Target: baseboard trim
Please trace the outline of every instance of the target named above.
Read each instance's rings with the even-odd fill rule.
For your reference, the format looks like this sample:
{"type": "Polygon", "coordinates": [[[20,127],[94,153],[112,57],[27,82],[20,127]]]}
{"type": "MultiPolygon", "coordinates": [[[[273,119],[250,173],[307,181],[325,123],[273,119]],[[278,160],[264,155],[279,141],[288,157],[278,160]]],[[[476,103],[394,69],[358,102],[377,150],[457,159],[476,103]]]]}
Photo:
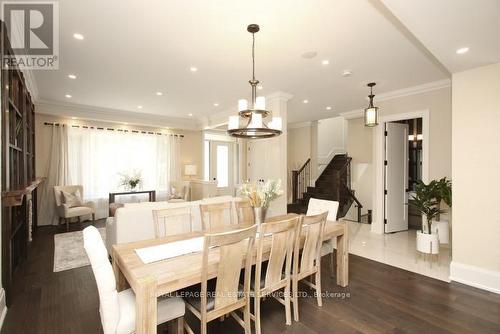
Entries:
{"type": "Polygon", "coordinates": [[[3,327],[4,320],[6,316],[7,310],[6,301],[5,290],[2,288],[0,288],[0,329],[3,327]]]}
{"type": "Polygon", "coordinates": [[[475,287],[481,289],[500,294],[500,272],[496,271],[489,270],[474,266],[452,261],[450,265],[450,280],[475,287]]]}

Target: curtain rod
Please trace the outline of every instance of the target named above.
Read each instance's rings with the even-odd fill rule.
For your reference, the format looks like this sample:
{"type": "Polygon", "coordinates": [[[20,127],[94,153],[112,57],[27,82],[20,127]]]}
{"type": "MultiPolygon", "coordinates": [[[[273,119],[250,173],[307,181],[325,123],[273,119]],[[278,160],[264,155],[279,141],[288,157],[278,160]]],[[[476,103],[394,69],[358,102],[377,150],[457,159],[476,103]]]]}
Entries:
{"type": "MultiPolygon", "coordinates": [[[[104,127],[91,126],[83,125],[71,125],[71,127],[78,128],[91,129],[104,130],[115,131],[126,132],[137,133],[146,134],[167,135],[175,136],[177,137],[184,138],[184,135],[180,134],[172,134],[164,133],[149,131],[137,130],[119,129],[104,127]]],[[[44,125],[49,126],[66,126],[66,124],[60,123],[56,123],[44,122],[44,125]]]]}

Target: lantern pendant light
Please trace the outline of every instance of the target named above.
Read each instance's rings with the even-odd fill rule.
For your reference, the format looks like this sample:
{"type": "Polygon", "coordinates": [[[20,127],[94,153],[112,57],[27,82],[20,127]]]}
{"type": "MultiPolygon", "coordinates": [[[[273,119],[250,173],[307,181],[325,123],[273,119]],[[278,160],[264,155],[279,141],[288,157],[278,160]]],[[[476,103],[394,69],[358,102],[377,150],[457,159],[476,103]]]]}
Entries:
{"type": "Polygon", "coordinates": [[[373,100],[375,96],[374,94],[373,96],[373,87],[377,84],[375,83],[368,83],[367,86],[370,87],[369,104],[369,105],[364,111],[364,122],[366,127],[373,127],[377,125],[378,125],[378,107],[373,106],[373,100]]]}
{"type": "Polygon", "coordinates": [[[255,35],[260,29],[257,24],[250,24],[246,30],[252,34],[252,78],[249,82],[251,86],[251,97],[250,106],[246,99],[239,99],[238,106],[239,115],[229,117],[227,134],[231,136],[239,138],[255,139],[264,138],[269,138],[279,136],[282,132],[282,121],[281,117],[273,117],[271,121],[266,124],[262,121],[271,113],[266,110],[265,96],[257,96],[257,86],[260,82],[255,79],[255,35]],[[247,124],[240,126],[241,119],[247,124]]]}

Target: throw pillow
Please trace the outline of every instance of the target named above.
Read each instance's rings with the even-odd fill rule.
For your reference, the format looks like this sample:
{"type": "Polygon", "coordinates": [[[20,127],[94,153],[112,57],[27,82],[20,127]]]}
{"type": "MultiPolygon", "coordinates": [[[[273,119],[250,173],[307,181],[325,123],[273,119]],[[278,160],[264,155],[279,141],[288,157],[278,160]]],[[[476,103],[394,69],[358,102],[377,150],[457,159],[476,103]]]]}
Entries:
{"type": "Polygon", "coordinates": [[[177,188],[175,187],[171,187],[171,194],[170,198],[173,199],[184,199],[184,187],[177,188]]]}
{"type": "Polygon", "coordinates": [[[63,191],[62,190],[63,199],[63,203],[69,206],[70,207],[77,207],[82,206],[83,203],[81,195],[79,190],[74,191],[76,192],[71,193],[63,191]]]}

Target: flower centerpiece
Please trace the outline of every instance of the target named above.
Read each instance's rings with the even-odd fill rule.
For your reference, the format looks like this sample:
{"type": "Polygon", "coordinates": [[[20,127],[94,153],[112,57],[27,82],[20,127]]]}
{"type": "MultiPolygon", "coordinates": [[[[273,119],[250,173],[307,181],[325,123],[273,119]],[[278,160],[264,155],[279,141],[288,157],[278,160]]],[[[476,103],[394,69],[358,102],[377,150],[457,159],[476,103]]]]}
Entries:
{"type": "Polygon", "coordinates": [[[239,190],[240,194],[248,198],[252,207],[254,210],[255,220],[257,224],[264,222],[267,210],[271,202],[283,194],[283,192],[281,189],[281,180],[269,180],[265,182],[251,183],[246,183],[242,184],[239,190]]]}
{"type": "Polygon", "coordinates": [[[135,170],[130,174],[126,173],[121,173],[119,174],[121,177],[119,185],[124,187],[125,189],[133,191],[140,187],[142,184],[142,180],[141,171],[135,170]]]}

